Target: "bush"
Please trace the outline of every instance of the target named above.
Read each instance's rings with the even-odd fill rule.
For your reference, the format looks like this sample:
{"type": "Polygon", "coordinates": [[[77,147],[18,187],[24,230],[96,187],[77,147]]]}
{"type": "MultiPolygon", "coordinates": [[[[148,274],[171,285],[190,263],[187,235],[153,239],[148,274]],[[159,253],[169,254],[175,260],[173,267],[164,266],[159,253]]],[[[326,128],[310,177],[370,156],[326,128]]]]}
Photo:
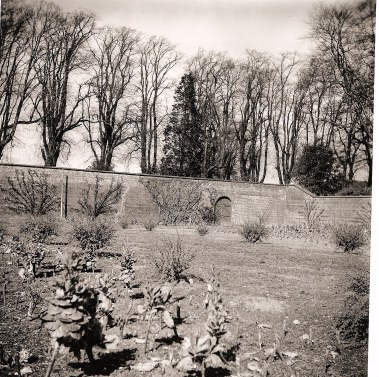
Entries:
{"type": "Polygon", "coordinates": [[[201,183],[166,180],[151,180],[144,178],[139,181],[145,187],[152,197],[153,200],[159,208],[160,214],[159,220],[162,224],[167,225],[191,224],[199,222],[200,217],[200,209],[202,206],[202,200],[203,192],[201,183]]]}
{"type": "Polygon", "coordinates": [[[150,218],[148,219],[144,222],[144,226],[146,230],[151,231],[157,226],[157,221],[153,220],[155,219],[150,218]]]}
{"type": "Polygon", "coordinates": [[[158,276],[165,281],[174,281],[187,280],[185,273],[189,268],[195,256],[194,252],[184,247],[181,237],[178,236],[176,240],[166,238],[155,248],[150,256],[151,262],[158,276]]]}
{"type": "Polygon", "coordinates": [[[358,343],[362,343],[366,344],[368,339],[369,317],[369,274],[368,270],[363,273],[361,273],[353,277],[351,282],[348,288],[349,294],[345,302],[343,313],[337,321],[337,328],[340,332],[341,337],[344,341],[358,343]]]}
{"type": "Polygon", "coordinates": [[[200,224],[197,228],[198,233],[202,236],[206,236],[204,235],[208,234],[209,230],[208,226],[205,224],[200,224]]]}
{"type": "Polygon", "coordinates": [[[49,216],[43,216],[39,217],[28,217],[25,221],[20,227],[20,233],[24,235],[28,239],[35,243],[45,243],[46,239],[51,236],[57,235],[57,230],[58,226],[56,220],[49,216]]]}
{"type": "Polygon", "coordinates": [[[48,176],[43,173],[37,173],[36,171],[30,170],[24,171],[16,170],[14,179],[8,177],[8,188],[5,189],[6,194],[5,203],[9,209],[18,214],[28,214],[34,216],[39,216],[44,215],[58,208],[59,202],[58,190],[57,186],[48,183],[48,176]]]}
{"type": "Polygon", "coordinates": [[[121,198],[122,188],[122,182],[115,182],[113,178],[109,185],[105,187],[101,184],[102,178],[96,176],[94,184],[87,184],[82,196],[78,201],[80,207],[79,211],[80,213],[93,219],[97,218],[98,216],[114,212],[113,206],[118,203],[121,198]]]}
{"type": "Polygon", "coordinates": [[[73,221],[73,226],[72,233],[73,237],[78,243],[81,249],[86,251],[93,252],[104,247],[108,245],[114,236],[115,230],[113,224],[109,221],[105,219],[95,219],[83,218],[78,220],[73,221]]]}
{"type": "Polygon", "coordinates": [[[204,206],[200,208],[200,215],[203,222],[208,225],[212,225],[216,223],[216,216],[215,212],[214,207],[208,206],[204,206]]]}
{"type": "Polygon", "coordinates": [[[365,245],[366,242],[364,228],[362,225],[342,224],[338,224],[340,225],[335,226],[333,230],[333,236],[335,244],[340,247],[343,248],[344,252],[349,252],[353,251],[358,248],[365,245]]]}
{"type": "Polygon", "coordinates": [[[269,231],[263,220],[259,219],[253,222],[248,222],[244,223],[240,231],[240,233],[248,242],[255,243],[259,241],[261,241],[268,236],[269,231]]]}
{"type": "Polygon", "coordinates": [[[304,204],[301,210],[301,214],[305,222],[308,231],[313,231],[317,229],[318,227],[324,211],[323,209],[319,209],[317,203],[315,199],[310,199],[312,200],[304,200],[304,204]]]}
{"type": "Polygon", "coordinates": [[[353,181],[354,182],[350,182],[346,183],[344,187],[340,190],[335,193],[335,195],[340,196],[370,196],[372,195],[372,191],[371,187],[367,186],[367,182],[353,181]]]}

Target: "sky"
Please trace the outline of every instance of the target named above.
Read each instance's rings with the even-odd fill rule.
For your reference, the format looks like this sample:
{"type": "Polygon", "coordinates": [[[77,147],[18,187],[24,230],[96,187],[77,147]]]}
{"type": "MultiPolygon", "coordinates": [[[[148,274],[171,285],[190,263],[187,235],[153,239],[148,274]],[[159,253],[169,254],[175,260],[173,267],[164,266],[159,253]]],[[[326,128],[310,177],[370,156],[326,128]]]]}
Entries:
{"type": "Polygon", "coordinates": [[[185,54],[192,54],[200,47],[211,50],[225,51],[234,57],[242,56],[246,49],[254,49],[275,53],[287,50],[305,52],[309,51],[310,40],[301,39],[307,34],[307,26],[305,22],[312,7],[317,2],[313,0],[105,0],[53,0],[63,8],[68,10],[79,9],[90,9],[98,16],[100,23],[127,26],[148,34],[165,36],[185,54]]]}

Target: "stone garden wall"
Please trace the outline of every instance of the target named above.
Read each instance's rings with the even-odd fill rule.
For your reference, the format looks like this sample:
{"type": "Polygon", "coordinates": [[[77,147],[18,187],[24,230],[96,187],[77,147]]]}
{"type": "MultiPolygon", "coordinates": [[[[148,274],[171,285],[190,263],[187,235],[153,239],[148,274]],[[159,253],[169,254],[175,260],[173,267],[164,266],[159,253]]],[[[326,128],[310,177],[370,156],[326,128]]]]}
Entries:
{"type": "MultiPolygon", "coordinates": [[[[53,168],[0,164],[0,186],[6,188],[8,184],[7,177],[15,177],[16,170],[25,171],[29,169],[47,174],[51,182],[61,188],[67,178],[67,202],[68,216],[74,216],[78,207],[77,202],[83,193],[83,189],[95,181],[96,174],[105,182],[110,182],[112,179],[123,183],[123,192],[122,199],[119,204],[118,215],[137,222],[150,217],[155,217],[159,215],[158,209],[149,193],[140,181],[144,179],[154,180],[175,181],[185,185],[192,182],[197,182],[205,192],[210,190],[215,193],[217,197],[228,197],[231,202],[231,224],[240,224],[248,220],[252,220],[262,213],[267,213],[269,222],[275,224],[290,224],[302,221],[301,213],[305,200],[315,200],[319,209],[323,209],[322,221],[327,223],[344,222],[355,222],[359,217],[359,213],[371,203],[371,197],[317,197],[306,190],[296,185],[254,184],[256,183],[200,179],[195,179],[122,173],[100,172],[62,168],[53,168]]],[[[0,220],[5,220],[15,216],[4,204],[4,193],[1,193],[0,210],[0,220]]],[[[56,215],[60,215],[59,210],[56,215]]]]}

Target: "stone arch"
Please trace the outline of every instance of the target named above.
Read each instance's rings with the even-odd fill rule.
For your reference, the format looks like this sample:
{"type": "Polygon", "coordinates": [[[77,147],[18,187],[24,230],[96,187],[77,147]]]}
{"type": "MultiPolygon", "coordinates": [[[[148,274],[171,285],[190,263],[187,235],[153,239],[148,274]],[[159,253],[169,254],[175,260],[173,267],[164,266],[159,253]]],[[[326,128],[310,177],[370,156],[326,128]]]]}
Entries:
{"type": "Polygon", "coordinates": [[[216,201],[215,208],[215,218],[217,223],[222,224],[230,224],[231,222],[232,210],[232,203],[230,199],[226,196],[222,196],[216,201]]]}

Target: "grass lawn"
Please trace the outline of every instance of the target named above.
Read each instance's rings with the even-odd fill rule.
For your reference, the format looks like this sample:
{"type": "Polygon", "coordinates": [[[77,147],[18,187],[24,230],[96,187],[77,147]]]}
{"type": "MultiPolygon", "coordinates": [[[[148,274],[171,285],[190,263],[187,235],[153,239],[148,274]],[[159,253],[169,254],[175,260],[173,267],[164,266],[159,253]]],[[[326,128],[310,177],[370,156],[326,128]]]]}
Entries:
{"type": "MultiPolygon", "coordinates": [[[[200,236],[194,227],[159,227],[147,232],[143,227],[133,226],[128,229],[118,229],[113,243],[108,249],[111,255],[99,257],[98,266],[102,272],[117,277],[120,271],[119,258],[112,253],[123,253],[121,244],[126,243],[131,246],[136,257],[136,281],[140,287],[135,288],[134,308],[143,302],[142,287],[158,281],[148,260],[164,237],[181,237],[186,248],[195,252],[196,256],[188,273],[192,284],[181,282],[172,287],[175,296],[186,296],[181,302],[182,323],[178,327],[179,336],[184,337],[203,332],[207,316],[204,301],[213,266],[220,283],[221,295],[228,314],[224,339],[227,351],[225,358],[227,362],[223,367],[207,369],[207,376],[261,376],[260,372],[250,370],[252,365],[263,367],[266,363],[270,376],[367,376],[367,346],[354,346],[339,340],[335,326],[337,320],[342,313],[351,277],[369,265],[369,254],[367,250],[353,254],[339,252],[326,240],[308,242],[303,239],[283,239],[271,237],[259,244],[246,243],[239,234],[230,228],[214,227],[206,236],[200,236]],[[269,358],[264,353],[276,343],[279,351],[297,353],[295,357],[269,358]]],[[[172,336],[172,331],[166,328],[159,331],[158,321],[153,321],[148,354],[142,355],[144,345],[136,342],[136,338],[144,338],[148,322],[136,318],[128,323],[117,350],[107,352],[103,350],[95,351],[96,362],[91,364],[85,359],[78,362],[73,355],[62,356],[57,360],[51,376],[139,376],[144,375],[159,376],[164,375],[160,366],[145,374],[130,367],[150,359],[167,359],[169,354],[179,357],[181,346],[172,336]]],[[[49,336],[38,319],[30,321],[26,317],[28,300],[27,288],[18,275],[16,267],[9,264],[9,255],[3,253],[0,274],[6,274],[9,281],[5,305],[0,305],[0,343],[6,352],[14,351],[18,346],[30,349],[35,359],[31,366],[34,376],[43,376],[48,364],[49,336]]],[[[126,300],[121,283],[116,280],[117,294],[114,313],[121,316],[125,312],[126,300]]],[[[54,277],[41,277],[36,279],[42,297],[50,298],[54,277]]],[[[69,244],[60,246],[62,250],[73,247],[74,242],[67,237],[62,237],[69,244]]],[[[49,245],[49,258],[53,258],[57,245],[49,245]]],[[[4,366],[0,371],[7,375],[11,369],[4,366]]],[[[91,279],[99,273],[82,273],[91,279]]],[[[36,312],[47,305],[43,302],[39,302],[36,312]]],[[[187,374],[175,371],[173,375],[182,376],[187,374]]],[[[201,375],[195,371],[192,375],[201,375]]]]}

